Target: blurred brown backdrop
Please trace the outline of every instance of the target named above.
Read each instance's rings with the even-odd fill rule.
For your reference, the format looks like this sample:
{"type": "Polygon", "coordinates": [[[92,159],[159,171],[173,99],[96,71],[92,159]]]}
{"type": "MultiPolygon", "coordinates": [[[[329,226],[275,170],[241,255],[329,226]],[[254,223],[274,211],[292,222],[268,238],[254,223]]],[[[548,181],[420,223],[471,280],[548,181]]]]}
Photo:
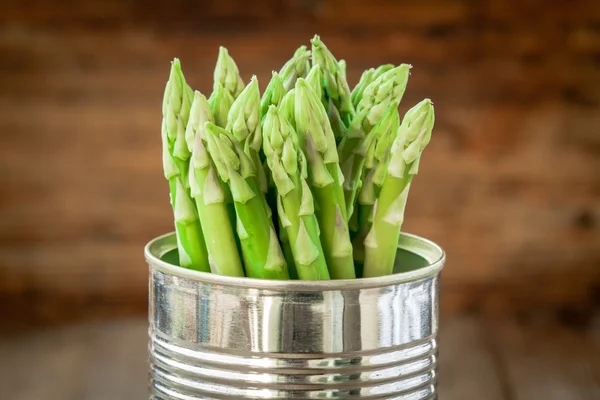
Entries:
{"type": "Polygon", "coordinates": [[[264,89],[272,69],[279,69],[296,48],[318,32],[337,57],[347,59],[349,79],[354,86],[362,70],[379,64],[409,62],[414,68],[401,110],[428,96],[436,103],[437,127],[409,201],[405,230],[433,239],[447,249],[448,263],[443,276],[443,312],[448,314],[466,311],[511,312],[543,311],[587,317],[600,303],[600,2],[591,0],[523,0],[519,1],[437,0],[258,0],[244,3],[232,0],[178,1],[3,1],[0,9],[0,315],[3,329],[146,312],[147,272],[141,249],[148,240],[172,229],[172,218],[160,158],[160,104],[171,58],[179,56],[190,85],[208,92],[219,44],[228,47],[246,80],[256,73],[264,89]]]}

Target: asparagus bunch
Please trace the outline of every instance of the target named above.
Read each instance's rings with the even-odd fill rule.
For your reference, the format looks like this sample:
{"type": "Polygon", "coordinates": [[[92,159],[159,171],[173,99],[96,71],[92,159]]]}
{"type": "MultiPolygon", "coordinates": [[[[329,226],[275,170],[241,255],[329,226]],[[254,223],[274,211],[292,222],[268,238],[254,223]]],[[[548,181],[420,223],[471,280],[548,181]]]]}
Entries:
{"type": "Polygon", "coordinates": [[[312,50],[302,45],[278,72],[274,72],[261,97],[258,79],[254,76],[246,86],[235,62],[224,47],[220,47],[214,74],[213,91],[209,98],[192,90],[186,82],[177,59],[173,62],[164,95],[162,132],[164,173],[169,182],[181,266],[224,275],[271,279],[350,279],[356,277],[354,253],[364,248],[364,277],[392,274],[410,184],[417,173],[422,151],[430,140],[434,119],[433,104],[427,99],[410,109],[400,123],[398,106],[406,88],[411,66],[386,64],[365,71],[351,92],[346,77],[346,62],[335,57],[319,37],[311,39],[312,50]]]}

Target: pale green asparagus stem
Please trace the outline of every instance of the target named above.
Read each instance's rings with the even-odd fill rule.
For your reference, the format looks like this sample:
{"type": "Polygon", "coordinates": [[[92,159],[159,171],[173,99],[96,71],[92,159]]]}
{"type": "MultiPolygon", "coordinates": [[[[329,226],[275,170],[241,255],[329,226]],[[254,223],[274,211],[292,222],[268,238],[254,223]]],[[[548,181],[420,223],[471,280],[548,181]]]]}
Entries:
{"type": "Polygon", "coordinates": [[[346,132],[346,127],[332,99],[326,95],[322,86],[323,76],[322,67],[318,64],[312,65],[312,67],[308,75],[305,80],[318,97],[322,101],[323,105],[327,111],[331,126],[336,139],[336,143],[339,142],[346,132]]]}
{"type": "Polygon", "coordinates": [[[315,215],[312,194],[307,182],[306,161],[302,152],[298,147],[297,137],[291,124],[279,113],[275,107],[271,106],[265,118],[263,133],[263,147],[278,193],[278,212],[281,224],[285,229],[290,246],[298,277],[303,280],[326,280],[330,278],[321,243],[319,239],[319,226],[315,215]]]}
{"type": "Polygon", "coordinates": [[[172,63],[169,79],[166,86],[163,101],[163,128],[166,132],[166,137],[170,154],[174,157],[175,164],[177,165],[184,187],[188,188],[188,184],[186,180],[190,153],[185,143],[185,129],[189,116],[193,94],[191,89],[187,83],[181,69],[181,65],[179,59],[175,59],[172,63]]]}
{"type": "Polygon", "coordinates": [[[221,46],[219,49],[218,57],[214,72],[214,84],[223,86],[234,99],[241,93],[245,85],[241,77],[240,76],[238,67],[226,48],[221,46]]]}
{"type": "MultiPolygon", "coordinates": [[[[214,120],[215,124],[224,129],[227,125],[227,120],[228,114],[233,104],[234,99],[230,93],[219,82],[215,82],[213,92],[208,100],[214,120]]],[[[233,229],[235,229],[235,209],[230,191],[228,185],[224,184],[222,186],[225,194],[227,206],[229,211],[230,219],[233,229]]],[[[236,241],[240,250],[241,250],[241,245],[236,235],[236,241]]]]}
{"type": "Polygon", "coordinates": [[[347,222],[346,209],[343,188],[343,176],[339,166],[335,140],[329,121],[320,100],[303,78],[297,80],[296,87],[295,109],[296,125],[300,148],[306,155],[308,163],[308,175],[317,206],[317,217],[321,231],[321,240],[330,274],[333,279],[343,279],[355,277],[352,249],[347,222]]]}
{"type": "MultiPolygon", "coordinates": [[[[281,104],[286,93],[285,89],[279,73],[273,72],[272,78],[263,95],[261,102],[261,121],[263,121],[270,106],[272,105],[277,107],[281,104]]],[[[263,169],[268,188],[265,195],[268,206],[270,210],[276,210],[277,206],[277,191],[274,183],[272,180],[271,175],[265,155],[261,148],[260,156],[263,161],[262,169],[263,169]]],[[[289,243],[282,241],[282,246],[290,274],[292,279],[297,279],[297,275],[294,275],[295,271],[293,267],[293,259],[289,259],[290,252],[289,243]]],[[[279,223],[277,213],[272,213],[274,225],[279,228],[279,223]]],[[[280,229],[279,231],[279,237],[282,237],[280,229]]],[[[293,103],[291,106],[293,114],[293,103]]],[[[290,108],[290,105],[285,106],[290,108]]]]}
{"type": "Polygon", "coordinates": [[[190,107],[193,95],[184,78],[179,60],[175,59],[171,66],[170,76],[166,86],[163,101],[163,119],[162,128],[163,166],[165,177],[169,182],[177,238],[180,266],[203,271],[210,271],[206,246],[204,241],[204,237],[194,205],[189,193],[187,178],[190,153],[185,138],[185,127],[189,119],[190,107]]]}
{"type": "Polygon", "coordinates": [[[382,74],[370,84],[365,89],[357,110],[368,110],[366,118],[370,125],[374,126],[389,107],[394,104],[399,104],[405,91],[412,66],[408,64],[401,64],[400,66],[393,68],[382,74]]]}
{"type": "Polygon", "coordinates": [[[297,79],[300,78],[306,77],[310,68],[310,63],[311,53],[306,46],[300,46],[295,52],[292,58],[286,62],[279,72],[285,91],[288,92],[294,88],[297,79]]]}
{"type": "Polygon", "coordinates": [[[356,109],[359,103],[362,99],[363,93],[367,86],[384,73],[390,70],[394,67],[392,64],[385,64],[375,68],[371,68],[363,72],[358,83],[352,91],[351,96],[352,103],[356,109]]]}
{"type": "Polygon", "coordinates": [[[260,105],[260,115],[262,120],[266,114],[270,105],[278,106],[282,100],[286,92],[284,87],[280,76],[278,72],[272,71],[272,78],[269,83],[264,92],[260,105]]]}
{"type": "Polygon", "coordinates": [[[228,114],[226,130],[232,134],[242,146],[246,154],[252,161],[256,169],[259,187],[262,193],[266,193],[268,189],[265,172],[260,157],[260,153],[262,146],[262,139],[260,119],[260,95],[257,77],[253,76],[250,83],[246,86],[239,96],[234,102],[228,114]]]}
{"type": "Polygon", "coordinates": [[[215,274],[244,277],[244,273],[229,215],[222,184],[216,173],[213,161],[206,147],[205,123],[214,120],[209,104],[204,95],[196,90],[185,137],[191,140],[192,155],[190,165],[190,182],[191,194],[195,201],[201,225],[206,232],[205,239],[208,251],[211,270],[215,274]]]}
{"type": "Polygon", "coordinates": [[[393,273],[399,237],[404,217],[404,211],[411,182],[418,171],[418,165],[423,150],[429,142],[434,123],[434,110],[430,99],[425,99],[407,112],[403,120],[390,152],[390,159],[387,169],[387,175],[384,180],[380,195],[374,208],[373,225],[364,241],[365,249],[365,260],[363,276],[368,277],[387,275],[393,273]]]}
{"type": "Polygon", "coordinates": [[[176,232],[179,261],[181,267],[197,270],[205,272],[210,272],[207,249],[205,244],[203,232],[194,205],[182,183],[179,175],[169,180],[176,232]]]}
{"type": "MultiPolygon", "coordinates": [[[[375,174],[378,166],[383,164],[397,133],[399,125],[399,115],[397,109],[393,104],[380,120],[367,135],[365,139],[358,145],[355,151],[354,163],[351,165],[354,170],[349,173],[349,176],[360,176],[361,184],[359,190],[353,185],[347,185],[347,181],[344,184],[345,196],[348,208],[351,209],[354,205],[356,200],[358,200],[358,223],[354,230],[358,233],[365,227],[371,214],[372,207],[377,198],[382,183],[382,179],[377,180],[375,174]],[[358,191],[358,199],[355,198],[358,191]]],[[[351,181],[352,184],[357,181],[351,181]]]]}
{"type": "MultiPolygon", "coordinates": [[[[282,224],[281,218],[279,217],[279,213],[275,213],[275,217],[277,220],[278,228],[278,232],[285,260],[288,267],[289,274],[291,279],[299,279],[291,246],[286,228],[282,224]]],[[[277,210],[277,204],[273,209],[277,210]]]]}
{"type": "Polygon", "coordinates": [[[231,95],[221,84],[215,83],[214,89],[208,101],[210,105],[212,114],[213,114],[215,122],[217,125],[224,128],[227,124],[227,117],[230,110],[233,104],[234,99],[231,95]]]}
{"type": "Polygon", "coordinates": [[[295,130],[296,123],[295,122],[295,102],[296,90],[292,89],[285,95],[278,107],[278,111],[292,126],[295,130]]]}
{"type": "Polygon", "coordinates": [[[392,107],[397,107],[404,93],[409,75],[410,65],[403,64],[382,74],[365,88],[362,98],[357,109],[357,113],[348,128],[344,137],[337,148],[340,156],[340,161],[344,174],[345,184],[348,189],[346,193],[346,204],[349,209],[348,216],[351,216],[353,211],[350,207],[361,184],[363,158],[355,150],[365,138],[375,124],[382,118],[385,111],[392,107]]]}
{"type": "Polygon", "coordinates": [[[311,41],[312,47],[312,56],[313,64],[320,65],[323,71],[323,79],[322,84],[329,99],[330,98],[340,114],[342,121],[349,122],[354,116],[355,110],[351,100],[351,93],[346,79],[345,62],[339,63],[333,55],[321,40],[319,36],[316,35],[311,41]]]}
{"type": "Polygon", "coordinates": [[[318,98],[323,100],[323,104],[326,105],[325,97],[326,99],[325,93],[322,86],[323,76],[323,71],[321,66],[315,63],[311,68],[305,79],[306,82],[316,94],[318,98]]]}
{"type": "Polygon", "coordinates": [[[250,277],[268,279],[290,279],[281,247],[271,220],[267,212],[263,195],[259,190],[256,178],[257,170],[253,162],[243,149],[241,144],[230,132],[207,121],[205,130],[209,152],[213,158],[220,178],[229,185],[234,202],[237,218],[237,232],[241,242],[246,274],[250,277]]]}

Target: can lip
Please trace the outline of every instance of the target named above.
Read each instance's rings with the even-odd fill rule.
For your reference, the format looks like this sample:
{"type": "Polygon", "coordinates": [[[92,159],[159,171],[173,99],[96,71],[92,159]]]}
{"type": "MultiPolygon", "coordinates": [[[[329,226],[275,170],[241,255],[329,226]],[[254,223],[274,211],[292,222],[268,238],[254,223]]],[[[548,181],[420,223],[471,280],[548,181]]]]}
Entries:
{"type": "Polygon", "coordinates": [[[380,287],[413,281],[435,275],[441,271],[445,262],[445,253],[442,248],[432,241],[413,234],[401,233],[399,244],[398,248],[411,252],[425,259],[429,264],[424,267],[415,270],[379,277],[348,279],[311,281],[301,280],[271,280],[243,277],[233,277],[225,276],[183,268],[166,262],[159,258],[176,247],[175,233],[171,232],[157,237],[150,241],[145,247],[144,252],[146,260],[150,267],[173,276],[196,280],[205,283],[252,288],[294,291],[315,291],[357,289],[380,287]]]}

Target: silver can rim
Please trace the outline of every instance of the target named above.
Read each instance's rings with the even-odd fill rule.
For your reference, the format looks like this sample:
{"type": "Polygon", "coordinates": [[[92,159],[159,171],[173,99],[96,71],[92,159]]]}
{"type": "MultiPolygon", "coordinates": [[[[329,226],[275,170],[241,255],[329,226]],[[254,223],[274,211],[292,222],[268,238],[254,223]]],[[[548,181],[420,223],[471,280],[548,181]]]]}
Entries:
{"type": "Polygon", "coordinates": [[[248,287],[266,289],[293,291],[313,291],[357,289],[383,287],[417,280],[438,274],[442,269],[445,263],[445,253],[442,248],[432,241],[410,233],[401,233],[398,248],[416,254],[427,261],[428,265],[414,270],[380,277],[349,279],[311,281],[303,280],[271,280],[243,277],[231,277],[183,268],[166,262],[161,259],[166,253],[176,249],[176,240],[174,231],[155,238],[148,242],[144,249],[145,258],[150,267],[169,275],[199,281],[205,283],[227,286],[248,287]]]}

